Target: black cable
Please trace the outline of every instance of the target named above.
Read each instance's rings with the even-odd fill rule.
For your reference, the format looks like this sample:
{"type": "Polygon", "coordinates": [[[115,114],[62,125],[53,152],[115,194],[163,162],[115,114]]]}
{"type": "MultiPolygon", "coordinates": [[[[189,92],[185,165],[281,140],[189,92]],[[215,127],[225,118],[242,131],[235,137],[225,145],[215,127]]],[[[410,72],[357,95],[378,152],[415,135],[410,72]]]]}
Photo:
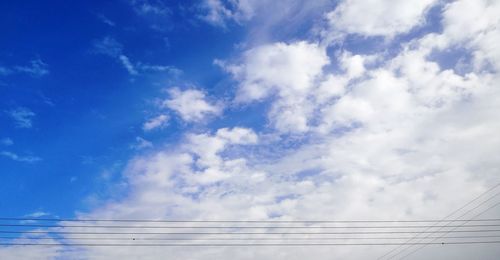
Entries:
{"type": "MultiPolygon", "coordinates": [[[[298,238],[296,237],[274,238],[248,238],[250,237],[242,238],[160,238],[130,237],[126,238],[122,237],[114,237],[116,238],[108,237],[66,237],[61,240],[106,240],[129,241],[229,241],[252,240],[272,241],[289,240],[402,240],[411,238],[409,237],[315,237],[317,238],[311,237],[298,238]]],[[[16,240],[56,240],[62,238],[46,237],[0,237],[0,239],[9,240],[7,239],[16,240]]],[[[445,239],[463,239],[496,238],[500,238],[500,235],[486,235],[482,236],[461,236],[445,237],[445,239]]],[[[443,238],[434,236],[426,238],[428,239],[443,238]]]]}
{"type": "MultiPolygon", "coordinates": [[[[401,245],[406,243],[292,243],[294,244],[288,243],[273,244],[261,243],[257,244],[249,243],[242,243],[208,244],[193,244],[191,243],[177,244],[111,244],[75,243],[67,244],[44,243],[0,243],[0,246],[71,246],[94,247],[246,247],[269,246],[345,246],[378,246],[401,245]]],[[[458,242],[446,242],[424,243],[411,243],[415,245],[453,245],[476,244],[499,244],[500,241],[460,241],[458,242]]]]}
{"type": "Polygon", "coordinates": [[[97,235],[106,234],[127,235],[125,234],[134,235],[239,235],[267,235],[271,234],[288,235],[324,235],[347,234],[400,234],[443,233],[466,233],[489,232],[500,232],[500,229],[484,229],[482,230],[461,230],[445,231],[447,230],[439,231],[377,231],[355,232],[91,232],[69,231],[20,231],[0,230],[0,233],[9,234],[93,234],[97,235]]]}
{"type": "Polygon", "coordinates": [[[107,228],[130,229],[201,229],[347,229],[351,228],[358,229],[396,228],[432,228],[447,227],[451,228],[456,227],[500,227],[500,224],[485,224],[463,225],[456,225],[452,226],[448,225],[442,226],[415,225],[399,226],[140,226],[96,225],[54,225],[32,224],[0,224],[0,227],[32,227],[55,228],[107,228]]]}
{"type": "MultiPolygon", "coordinates": [[[[0,217],[0,221],[40,221],[63,222],[132,222],[155,223],[395,223],[399,222],[404,223],[415,223],[448,222],[452,221],[457,222],[468,221],[466,220],[168,220],[124,219],[82,219],[60,218],[27,218],[5,217],[0,217]]],[[[473,222],[486,221],[500,221],[499,217],[494,219],[484,219],[468,220],[473,222]]]]}
{"type": "MultiPolygon", "coordinates": [[[[472,199],[462,206],[446,216],[442,219],[445,223],[449,223],[457,221],[460,217],[453,219],[454,220],[444,221],[444,220],[451,217],[457,213],[473,203],[485,195],[496,189],[496,188],[500,186],[500,183],[497,183],[497,184],[488,189],[472,199]]],[[[377,258],[377,260],[379,260],[391,255],[394,252],[399,250],[399,249],[404,246],[399,246],[395,248],[394,248],[383,255],[377,258]]],[[[410,242],[419,237],[419,233],[412,238],[405,242],[410,242]]],[[[389,259],[390,259],[402,252],[401,250],[400,252],[393,256],[388,258],[389,259]]],[[[498,195],[498,193],[488,199],[487,201],[494,197],[498,195]]],[[[479,205],[481,205],[486,202],[483,202],[479,205]]],[[[431,228],[427,228],[429,229],[423,230],[426,231],[431,228]]],[[[471,211],[470,209],[468,212],[471,211]]],[[[464,216],[463,214],[461,217],[464,216]]]]}
{"type": "MultiPolygon", "coordinates": [[[[484,213],[497,206],[500,205],[500,203],[497,203],[489,207],[477,214],[471,219],[474,219],[476,217],[478,217],[484,213]]],[[[411,251],[399,259],[403,259],[412,254],[425,247],[425,245],[422,245],[422,246],[415,249],[416,250],[411,251]]],[[[442,237],[446,236],[449,232],[442,235],[440,236],[442,237]]],[[[457,228],[450,230],[452,231],[456,229],[457,228]]],[[[433,240],[437,240],[439,238],[437,238],[433,240]]]]}

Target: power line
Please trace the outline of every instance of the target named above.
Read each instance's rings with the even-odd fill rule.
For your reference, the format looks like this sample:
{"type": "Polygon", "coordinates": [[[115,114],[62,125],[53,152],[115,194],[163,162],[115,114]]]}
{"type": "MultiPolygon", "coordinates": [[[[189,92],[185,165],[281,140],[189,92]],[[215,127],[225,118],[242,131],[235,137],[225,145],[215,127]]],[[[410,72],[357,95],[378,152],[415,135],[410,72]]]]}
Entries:
{"type": "MultiPolygon", "coordinates": [[[[457,218],[450,220],[446,220],[446,219],[451,217],[476,201],[485,195],[496,189],[496,188],[500,186],[500,182],[496,184],[487,190],[477,196],[462,206],[446,216],[440,221],[442,221],[446,223],[452,223],[450,222],[460,221],[459,218],[465,216],[463,215],[457,218]]],[[[377,259],[378,260],[382,259],[385,257],[390,255],[405,245],[401,245],[389,251],[377,259]]],[[[418,234],[412,238],[405,242],[407,242],[408,243],[412,241],[420,235],[418,234]]],[[[497,193],[491,197],[486,201],[488,201],[493,197],[494,197],[499,194],[497,193]]],[[[427,228],[427,229],[423,231],[426,231],[432,228],[427,228]]],[[[396,255],[402,252],[402,251],[396,254],[396,255]]],[[[481,206],[484,202],[480,204],[481,206]]]]}
{"type": "MultiPolygon", "coordinates": [[[[402,245],[406,243],[257,243],[259,244],[251,243],[238,243],[202,244],[184,243],[166,244],[162,243],[154,244],[122,244],[118,243],[114,244],[80,243],[61,244],[51,243],[0,243],[0,246],[71,246],[94,247],[247,247],[270,246],[274,246],[278,247],[283,246],[334,246],[379,246],[398,245],[402,245]]],[[[496,241],[470,241],[448,242],[418,243],[410,243],[413,245],[453,245],[476,244],[500,244],[500,240],[496,241]]]]}
{"type": "Polygon", "coordinates": [[[83,219],[61,218],[29,218],[7,217],[0,217],[0,221],[39,221],[62,222],[132,222],[155,223],[398,223],[396,222],[405,223],[421,223],[444,222],[448,222],[452,221],[455,222],[472,221],[477,222],[496,221],[500,221],[500,218],[468,220],[448,220],[444,219],[438,220],[434,220],[430,219],[426,220],[164,220],[142,219],[83,219]]]}
{"type": "Polygon", "coordinates": [[[414,226],[416,225],[394,226],[145,226],[101,225],[54,225],[32,224],[0,224],[0,227],[32,227],[55,228],[102,228],[133,229],[202,229],[347,229],[351,228],[356,229],[371,229],[384,228],[388,229],[395,228],[432,228],[447,227],[451,228],[456,227],[461,227],[465,228],[472,227],[500,227],[500,224],[484,224],[462,225],[456,225],[452,226],[448,225],[441,226],[431,225],[422,225],[414,226]]]}
{"type": "MultiPolygon", "coordinates": [[[[499,192],[490,197],[484,201],[477,205],[471,209],[470,209],[461,215],[457,217],[457,219],[461,218],[480,207],[491,200],[495,198],[496,196],[500,194],[500,192],[499,192]]],[[[402,253],[408,249],[412,247],[413,246],[408,246],[410,247],[404,248],[393,256],[387,259],[391,259],[402,253]]],[[[492,208],[496,206],[498,204],[496,204],[493,206],[488,208],[477,215],[476,216],[476,217],[487,211],[492,208]]],[[[441,228],[437,230],[441,230],[443,228],[441,228]]],[[[414,237],[418,238],[418,235],[414,237]]],[[[457,229],[455,228],[450,231],[457,229]]],[[[447,234],[445,232],[445,234],[443,236],[447,234]]],[[[467,222],[463,223],[466,224],[467,222]]],[[[473,216],[472,220],[474,218],[473,216]]]]}
{"type": "MultiPolygon", "coordinates": [[[[295,237],[275,238],[251,238],[247,237],[243,238],[165,238],[143,237],[130,237],[126,238],[122,237],[72,237],[68,238],[64,238],[63,240],[106,240],[129,241],[230,241],[253,240],[271,241],[292,240],[340,240],[402,240],[412,238],[410,237],[315,237],[309,237],[299,238],[295,237]]],[[[0,239],[9,240],[7,239],[16,240],[55,240],[60,238],[48,237],[0,237],[0,239]]],[[[444,237],[447,239],[464,239],[495,238],[500,238],[500,235],[484,235],[480,236],[462,236],[444,237]]],[[[440,235],[426,238],[427,239],[443,238],[440,235]]]]}
{"type": "Polygon", "coordinates": [[[9,234],[90,234],[99,235],[103,234],[130,235],[255,235],[269,235],[273,234],[282,235],[326,235],[349,234],[418,234],[425,233],[429,234],[440,233],[468,233],[491,232],[500,232],[500,229],[483,229],[481,230],[463,230],[441,231],[376,231],[354,232],[95,232],[73,231],[22,231],[0,230],[0,233],[9,234]]]}
{"type": "MultiPolygon", "coordinates": [[[[477,217],[488,211],[493,208],[499,205],[500,205],[500,203],[497,203],[493,205],[482,211],[475,216],[476,217],[477,217]]],[[[400,258],[401,259],[405,258],[410,255],[425,247],[425,245],[420,246],[422,247],[416,248],[416,249],[412,251],[400,258]]],[[[446,234],[441,235],[441,237],[443,237],[448,233],[444,233],[446,234]]],[[[437,238],[432,241],[434,241],[440,238],[437,238]]]]}

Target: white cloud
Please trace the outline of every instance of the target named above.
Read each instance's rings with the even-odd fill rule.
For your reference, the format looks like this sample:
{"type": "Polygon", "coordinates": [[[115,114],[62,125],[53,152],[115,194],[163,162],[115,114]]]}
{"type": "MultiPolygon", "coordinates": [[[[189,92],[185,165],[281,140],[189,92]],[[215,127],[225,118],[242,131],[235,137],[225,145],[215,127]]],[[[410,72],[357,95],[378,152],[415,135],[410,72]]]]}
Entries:
{"type": "Polygon", "coordinates": [[[164,127],[168,122],[169,118],[167,115],[161,114],[163,115],[159,115],[150,119],[144,123],[143,128],[144,131],[149,131],[154,129],[164,127]]]}
{"type": "Polygon", "coordinates": [[[171,14],[172,12],[164,3],[164,2],[157,0],[131,0],[131,3],[135,12],[140,15],[153,15],[166,16],[171,14]]]}
{"type": "Polygon", "coordinates": [[[21,156],[12,152],[6,151],[1,151],[0,154],[1,155],[12,160],[20,162],[33,163],[43,160],[39,157],[33,156],[21,156]]]}
{"type": "Polygon", "coordinates": [[[16,127],[21,128],[31,128],[32,126],[32,122],[33,118],[37,115],[34,112],[27,108],[22,107],[18,107],[18,108],[11,110],[5,112],[14,120],[16,127]]]}
{"type": "Polygon", "coordinates": [[[159,65],[153,65],[145,63],[139,62],[133,62],[128,56],[124,54],[123,45],[115,39],[109,36],[102,39],[94,41],[93,46],[95,53],[106,55],[115,59],[125,68],[130,75],[135,76],[139,75],[141,71],[142,72],[166,72],[175,75],[179,75],[182,71],[178,69],[173,66],[159,65]]]}
{"type": "Polygon", "coordinates": [[[326,55],[326,50],[316,44],[304,42],[298,42],[293,44],[279,43],[261,46],[246,51],[241,64],[224,66],[240,83],[237,99],[239,101],[246,102],[261,99],[267,97],[275,92],[280,96],[284,97],[306,92],[310,89],[315,78],[321,73],[323,66],[329,63],[328,57],[326,55]]]}
{"type": "Polygon", "coordinates": [[[129,146],[133,149],[139,150],[153,147],[153,143],[141,137],[136,137],[136,141],[133,145],[129,146]]]}
{"type": "MultiPolygon", "coordinates": [[[[496,43],[500,41],[500,3],[497,1],[479,0],[481,1],[462,0],[450,3],[445,8],[443,15],[444,31],[442,37],[449,45],[463,45],[472,50],[476,67],[480,69],[486,67],[491,63],[497,71],[500,70],[500,51],[496,43]]],[[[446,49],[446,45],[441,47],[446,49]]]]}
{"type": "Polygon", "coordinates": [[[41,211],[37,211],[26,215],[25,217],[36,218],[38,218],[44,216],[49,216],[52,214],[45,212],[41,211]]]}
{"type": "Polygon", "coordinates": [[[203,0],[200,7],[204,10],[204,14],[200,17],[209,23],[213,24],[213,25],[225,27],[227,21],[235,21],[239,23],[247,20],[251,18],[254,14],[256,6],[261,2],[265,1],[243,0],[230,1],[212,0],[203,0]]]}
{"type": "Polygon", "coordinates": [[[284,132],[303,132],[308,130],[307,118],[312,111],[307,102],[307,95],[322,72],[322,68],[329,63],[325,49],[319,45],[302,41],[291,44],[279,43],[261,46],[246,51],[240,64],[232,65],[222,65],[239,83],[238,91],[236,99],[237,102],[250,102],[256,100],[262,100],[272,95],[277,96],[279,101],[275,102],[269,114],[270,121],[274,122],[276,128],[284,132]]]}
{"type": "Polygon", "coordinates": [[[30,61],[30,65],[24,66],[16,66],[15,69],[19,72],[26,73],[34,77],[40,77],[49,74],[48,64],[47,64],[40,59],[38,58],[30,61]]]}
{"type": "Polygon", "coordinates": [[[94,41],[93,44],[94,51],[97,53],[107,55],[111,57],[118,57],[122,54],[123,50],[123,45],[120,43],[115,39],[111,37],[107,36],[99,40],[94,41]]]}
{"type": "Polygon", "coordinates": [[[256,134],[251,130],[246,128],[241,128],[237,127],[232,129],[224,128],[220,129],[217,131],[216,136],[226,140],[231,143],[234,144],[254,144],[257,142],[258,138],[256,134]]]}
{"type": "Polygon", "coordinates": [[[365,36],[383,36],[392,37],[398,34],[407,32],[424,22],[426,11],[436,3],[436,0],[409,0],[405,1],[379,0],[343,0],[338,5],[335,10],[327,14],[329,22],[335,33],[342,33],[357,34],[365,36]]]}
{"type": "MultiPolygon", "coordinates": [[[[63,248],[60,246],[49,247],[39,246],[35,247],[35,246],[30,247],[24,246],[10,246],[6,247],[0,247],[0,259],[32,259],[49,260],[56,259],[61,256],[61,252],[63,248]]],[[[51,243],[56,240],[45,240],[45,242],[51,243]]],[[[26,242],[18,239],[17,242],[21,243],[26,242]]]]}
{"type": "Polygon", "coordinates": [[[0,66],[0,76],[4,76],[9,75],[15,73],[22,73],[27,74],[33,77],[41,77],[49,74],[50,72],[48,64],[43,61],[39,58],[37,58],[30,61],[29,60],[29,65],[21,65],[13,66],[12,68],[4,67],[0,66]]]}
{"type": "Polygon", "coordinates": [[[136,66],[139,70],[147,72],[166,72],[175,75],[180,75],[182,72],[183,71],[173,66],[163,65],[154,65],[138,63],[136,66]]]}
{"type": "Polygon", "coordinates": [[[249,37],[246,39],[245,44],[261,43],[267,43],[276,36],[282,34],[287,36],[299,34],[297,28],[304,26],[311,26],[310,22],[321,20],[325,10],[329,10],[335,3],[330,0],[282,0],[278,1],[266,0],[201,0],[199,11],[200,13],[199,17],[210,24],[216,26],[226,29],[235,24],[241,26],[247,26],[250,30],[249,37]]]}
{"type": "Polygon", "coordinates": [[[178,113],[181,118],[185,121],[190,122],[200,121],[208,116],[213,115],[218,116],[222,111],[221,105],[216,104],[212,104],[206,100],[206,97],[204,93],[198,90],[192,89],[188,89],[183,91],[177,88],[173,88],[168,91],[170,95],[170,99],[165,100],[163,103],[164,106],[178,113]]]}
{"type": "Polygon", "coordinates": [[[124,67],[126,68],[129,73],[129,74],[134,75],[138,75],[138,73],[134,66],[130,61],[128,57],[122,54],[123,55],[119,55],[119,59],[124,67]]]}
{"type": "Polygon", "coordinates": [[[97,14],[97,16],[101,22],[102,21],[105,24],[112,27],[116,26],[116,23],[114,22],[110,19],[104,15],[102,14],[97,14]]]}

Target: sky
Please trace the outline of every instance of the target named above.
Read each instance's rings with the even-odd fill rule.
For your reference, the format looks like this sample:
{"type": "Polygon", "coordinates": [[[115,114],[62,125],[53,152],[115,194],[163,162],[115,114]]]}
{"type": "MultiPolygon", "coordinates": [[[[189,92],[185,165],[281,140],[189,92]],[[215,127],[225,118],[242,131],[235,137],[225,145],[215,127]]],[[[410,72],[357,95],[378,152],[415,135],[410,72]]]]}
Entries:
{"type": "MultiPolygon", "coordinates": [[[[110,219],[263,220],[365,219],[440,219],[498,183],[500,166],[500,88],[500,2],[492,0],[410,0],[402,1],[380,0],[277,0],[203,0],[181,1],[143,0],[89,1],[26,1],[0,1],[0,216],[110,219]]],[[[175,259],[284,259],[366,259],[388,251],[381,247],[303,248],[234,248],[162,249],[32,247],[0,246],[0,259],[160,259],[171,256],[175,259]]],[[[495,259],[500,253],[498,245],[450,246],[446,248],[427,247],[406,259],[495,259]]],[[[495,207],[480,217],[498,217],[500,209],[495,207]]]]}

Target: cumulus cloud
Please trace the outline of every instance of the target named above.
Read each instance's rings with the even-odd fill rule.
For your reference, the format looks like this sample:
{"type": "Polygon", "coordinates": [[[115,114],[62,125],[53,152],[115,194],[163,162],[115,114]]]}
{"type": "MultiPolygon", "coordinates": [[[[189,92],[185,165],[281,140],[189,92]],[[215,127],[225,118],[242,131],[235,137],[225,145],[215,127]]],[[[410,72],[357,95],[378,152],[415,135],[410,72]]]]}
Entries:
{"type": "Polygon", "coordinates": [[[277,43],[258,47],[250,50],[245,53],[241,64],[227,66],[226,69],[233,74],[234,77],[241,82],[237,99],[243,101],[250,101],[264,98],[275,92],[279,95],[284,97],[299,93],[307,92],[310,88],[316,76],[320,74],[323,66],[329,63],[325,49],[314,43],[300,42],[291,44],[277,43]]]}
{"type": "Polygon", "coordinates": [[[359,0],[344,0],[339,3],[335,10],[326,15],[335,33],[341,33],[358,34],[364,36],[381,36],[392,37],[398,34],[408,32],[413,28],[423,23],[425,19],[425,13],[438,1],[434,0],[422,0],[396,1],[387,0],[381,1],[371,0],[367,1],[359,0]]]}
{"type": "Polygon", "coordinates": [[[307,101],[307,96],[321,72],[323,67],[329,63],[325,48],[313,43],[301,41],[292,44],[278,43],[256,47],[245,52],[241,63],[232,65],[222,65],[239,83],[236,102],[249,102],[257,100],[262,100],[272,95],[277,95],[279,102],[275,102],[269,114],[270,121],[274,123],[276,128],[285,132],[303,132],[308,130],[307,118],[311,111],[307,101]]]}
{"type": "Polygon", "coordinates": [[[218,116],[222,111],[222,107],[218,104],[211,103],[206,100],[206,95],[201,91],[194,89],[188,89],[183,91],[178,88],[173,88],[168,91],[170,96],[171,97],[163,102],[163,106],[172,110],[176,112],[184,121],[191,122],[201,121],[208,116],[213,115],[218,116]]]}
{"type": "Polygon", "coordinates": [[[495,43],[500,40],[500,29],[497,27],[500,22],[500,4],[496,1],[490,1],[484,0],[478,1],[462,0],[448,4],[445,8],[443,14],[443,22],[444,30],[441,35],[430,35],[427,39],[427,44],[433,47],[443,49],[454,47],[461,47],[469,49],[472,55],[475,68],[479,70],[486,69],[490,67],[500,70],[500,52],[495,43]]]}
{"type": "Polygon", "coordinates": [[[16,127],[21,128],[31,128],[32,126],[32,122],[33,118],[37,115],[34,112],[27,108],[23,107],[19,107],[5,112],[14,120],[16,127]]]}

